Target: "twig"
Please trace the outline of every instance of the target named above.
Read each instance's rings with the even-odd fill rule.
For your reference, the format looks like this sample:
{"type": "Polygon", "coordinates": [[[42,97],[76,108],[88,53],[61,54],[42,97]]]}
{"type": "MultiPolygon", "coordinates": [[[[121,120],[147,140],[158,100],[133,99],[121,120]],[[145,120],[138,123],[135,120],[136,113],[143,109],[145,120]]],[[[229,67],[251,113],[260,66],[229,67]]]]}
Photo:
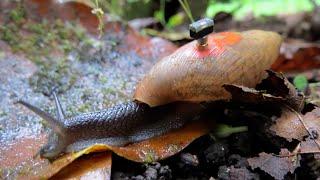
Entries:
{"type": "Polygon", "coordinates": [[[302,152],[300,151],[301,149],[301,144],[300,142],[292,152],[289,153],[291,154],[285,155],[278,155],[273,153],[271,154],[277,157],[289,157],[296,156],[302,154],[308,154],[312,153],[313,154],[320,153],[320,149],[319,151],[316,151],[302,152]]]}

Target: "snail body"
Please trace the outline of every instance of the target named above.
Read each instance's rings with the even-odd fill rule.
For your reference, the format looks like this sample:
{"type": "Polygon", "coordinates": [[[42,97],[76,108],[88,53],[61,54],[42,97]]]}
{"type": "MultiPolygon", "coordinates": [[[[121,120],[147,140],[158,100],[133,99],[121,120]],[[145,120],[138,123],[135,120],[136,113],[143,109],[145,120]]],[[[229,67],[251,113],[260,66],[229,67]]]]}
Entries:
{"type": "Polygon", "coordinates": [[[199,47],[195,41],[189,43],[175,51],[174,53],[164,58],[154,65],[137,86],[132,102],[125,103],[97,112],[88,113],[69,118],[65,118],[59,101],[55,94],[55,99],[57,110],[57,119],[26,102],[20,100],[20,103],[24,105],[48,121],[54,132],[49,138],[48,143],[40,151],[40,156],[50,159],[56,158],[61,152],[76,151],[97,143],[104,143],[109,145],[120,146],[130,143],[139,141],[159,135],[184,125],[186,121],[192,119],[205,109],[198,102],[221,100],[230,100],[230,95],[221,87],[225,84],[235,84],[249,87],[253,87],[263,79],[265,72],[277,58],[281,42],[280,36],[276,33],[256,30],[241,32],[228,32],[212,34],[208,36],[207,46],[203,47],[199,47]]]}

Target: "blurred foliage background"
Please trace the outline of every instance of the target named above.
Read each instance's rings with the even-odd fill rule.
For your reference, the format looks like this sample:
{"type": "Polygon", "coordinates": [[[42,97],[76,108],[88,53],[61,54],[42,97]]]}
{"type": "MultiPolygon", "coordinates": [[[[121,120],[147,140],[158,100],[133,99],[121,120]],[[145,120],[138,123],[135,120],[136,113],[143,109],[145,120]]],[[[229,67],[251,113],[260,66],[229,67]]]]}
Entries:
{"type": "MultiPolygon", "coordinates": [[[[313,3],[320,3],[320,0],[186,0],[190,6],[193,16],[197,19],[203,16],[213,18],[218,12],[224,12],[232,14],[236,19],[240,20],[250,15],[258,18],[266,16],[272,16],[302,12],[308,12],[312,11],[314,7],[313,3]]],[[[178,0],[76,0],[88,3],[95,7],[101,8],[104,12],[109,13],[124,20],[129,20],[144,17],[152,17],[164,24],[170,27],[182,24],[185,19],[185,14],[180,5],[178,0]]],[[[70,1],[68,0],[59,0],[62,1],[70,1]]]]}

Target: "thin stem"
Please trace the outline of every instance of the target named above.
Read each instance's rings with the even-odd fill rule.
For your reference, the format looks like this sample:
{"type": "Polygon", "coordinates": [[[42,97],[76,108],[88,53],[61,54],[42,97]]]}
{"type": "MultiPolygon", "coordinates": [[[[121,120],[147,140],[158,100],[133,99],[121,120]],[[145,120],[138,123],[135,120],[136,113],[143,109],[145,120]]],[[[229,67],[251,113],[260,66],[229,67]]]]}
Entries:
{"type": "Polygon", "coordinates": [[[191,17],[191,21],[193,22],[194,21],[191,11],[189,4],[187,0],[184,0],[184,3],[186,7],[187,8],[189,13],[191,17]]]}
{"type": "Polygon", "coordinates": [[[180,0],[179,1],[179,2],[182,7],[187,15],[191,22],[194,22],[194,19],[191,12],[188,2],[185,0],[184,1],[180,0]]]}
{"type": "Polygon", "coordinates": [[[165,16],[165,0],[161,0],[160,3],[160,11],[162,12],[161,15],[162,16],[161,19],[161,23],[164,27],[166,25],[165,16]]]}

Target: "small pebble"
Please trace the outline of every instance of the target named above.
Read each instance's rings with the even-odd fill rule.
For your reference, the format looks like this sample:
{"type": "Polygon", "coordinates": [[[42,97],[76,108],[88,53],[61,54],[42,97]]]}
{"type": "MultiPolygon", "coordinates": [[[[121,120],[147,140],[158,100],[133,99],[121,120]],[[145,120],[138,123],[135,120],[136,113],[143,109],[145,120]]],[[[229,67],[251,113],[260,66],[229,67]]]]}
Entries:
{"type": "Polygon", "coordinates": [[[158,174],[156,169],[152,167],[148,167],[144,174],[146,178],[146,179],[151,180],[156,180],[158,178],[158,174]]]}
{"type": "Polygon", "coordinates": [[[194,166],[198,166],[199,165],[199,161],[197,156],[195,155],[193,155],[189,153],[182,153],[180,156],[182,162],[184,162],[186,164],[194,166]]]}

